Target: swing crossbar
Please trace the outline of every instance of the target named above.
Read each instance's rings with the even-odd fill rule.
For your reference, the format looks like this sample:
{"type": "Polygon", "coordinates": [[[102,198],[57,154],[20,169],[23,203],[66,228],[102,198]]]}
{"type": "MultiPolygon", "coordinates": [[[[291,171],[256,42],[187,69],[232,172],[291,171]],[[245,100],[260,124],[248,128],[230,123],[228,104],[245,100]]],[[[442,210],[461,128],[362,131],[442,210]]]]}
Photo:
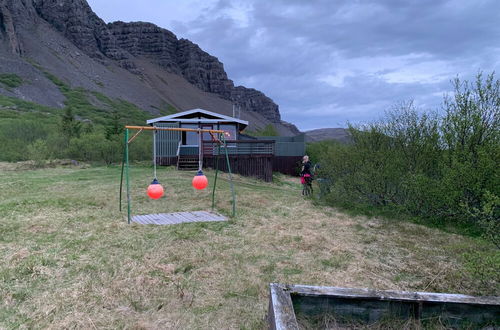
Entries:
{"type": "Polygon", "coordinates": [[[223,130],[201,129],[185,128],[171,128],[163,127],[143,126],[125,126],[126,129],[141,130],[149,130],[170,131],[179,131],[190,132],[194,132],[205,133],[203,132],[210,133],[220,133],[224,134],[226,132],[223,130]]]}

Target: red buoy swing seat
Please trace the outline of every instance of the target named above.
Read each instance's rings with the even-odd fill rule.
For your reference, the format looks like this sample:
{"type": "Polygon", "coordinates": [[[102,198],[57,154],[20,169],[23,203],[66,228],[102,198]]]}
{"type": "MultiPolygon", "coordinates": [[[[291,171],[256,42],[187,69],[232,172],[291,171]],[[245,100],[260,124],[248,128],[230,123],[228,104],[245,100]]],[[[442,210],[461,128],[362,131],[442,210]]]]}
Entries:
{"type": "Polygon", "coordinates": [[[164,194],[164,190],[162,186],[158,181],[157,178],[154,178],[152,182],[148,187],[147,189],[147,193],[150,198],[154,200],[161,198],[164,194]]]}
{"type": "Polygon", "coordinates": [[[219,214],[213,213],[215,206],[215,195],[218,172],[219,158],[221,155],[221,149],[224,150],[230,180],[229,181],[232,194],[232,216],[235,217],[236,207],[235,194],[226,142],[224,137],[226,132],[219,130],[163,127],[149,126],[125,126],[124,149],[124,153],[121,170],[119,209],[122,210],[122,195],[124,174],[125,174],[127,203],[127,215],[128,223],[134,222],[145,224],[174,224],[184,222],[215,221],[222,221],[227,219],[219,214]],[[130,166],[129,161],[129,144],[144,130],[153,130],[153,179],[146,191],[149,198],[153,200],[160,200],[165,194],[165,190],[157,178],[157,156],[156,152],[157,148],[157,135],[158,131],[186,131],[199,133],[199,163],[198,170],[192,181],[193,188],[197,190],[203,190],[207,188],[209,183],[207,178],[202,171],[203,164],[202,141],[202,133],[208,132],[212,138],[212,142],[217,143],[218,148],[214,181],[212,193],[212,212],[201,211],[176,213],[168,213],[141,215],[132,216],[131,211],[131,201],[129,171],[130,166]],[[138,132],[129,139],[129,130],[138,130],[138,132]]]}

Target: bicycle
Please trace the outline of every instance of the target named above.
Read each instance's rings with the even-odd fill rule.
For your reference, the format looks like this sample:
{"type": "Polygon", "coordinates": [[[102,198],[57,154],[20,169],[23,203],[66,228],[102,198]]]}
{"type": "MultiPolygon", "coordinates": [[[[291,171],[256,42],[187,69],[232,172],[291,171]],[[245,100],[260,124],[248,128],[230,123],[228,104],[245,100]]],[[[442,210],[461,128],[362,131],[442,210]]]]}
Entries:
{"type": "Polygon", "coordinates": [[[313,194],[312,181],[312,176],[308,175],[310,174],[305,174],[305,175],[301,177],[301,182],[303,186],[302,195],[305,196],[309,196],[313,194]]]}

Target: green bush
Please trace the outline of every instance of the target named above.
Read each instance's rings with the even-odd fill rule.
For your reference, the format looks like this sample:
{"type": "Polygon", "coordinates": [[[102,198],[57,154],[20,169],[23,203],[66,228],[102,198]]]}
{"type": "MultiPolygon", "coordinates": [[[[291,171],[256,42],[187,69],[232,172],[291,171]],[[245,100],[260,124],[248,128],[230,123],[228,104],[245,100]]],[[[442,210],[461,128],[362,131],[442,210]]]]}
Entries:
{"type": "Polygon", "coordinates": [[[109,164],[120,161],[122,153],[122,145],[120,139],[114,139],[110,140],[106,139],[102,133],[98,132],[96,133],[84,134],[80,137],[71,139],[69,145],[67,152],[68,157],[79,161],[96,162],[102,162],[109,164]]]}
{"type": "Polygon", "coordinates": [[[315,162],[320,162],[321,166],[317,176],[328,178],[332,185],[325,199],[330,204],[351,208],[374,208],[392,210],[445,226],[459,228],[473,234],[482,234],[498,246],[500,234],[500,213],[499,209],[500,183],[500,98],[500,81],[495,79],[493,74],[486,77],[479,73],[474,83],[464,82],[457,79],[453,81],[454,94],[444,100],[445,114],[440,117],[434,113],[420,113],[411,102],[398,104],[381,121],[359,127],[349,127],[353,142],[347,145],[325,142],[309,144],[307,152],[315,162]]]}
{"type": "Polygon", "coordinates": [[[500,253],[493,253],[479,250],[477,251],[464,253],[462,256],[465,262],[465,270],[470,274],[482,285],[479,286],[486,295],[490,291],[500,289],[500,274],[498,271],[498,267],[500,264],[500,253]]]}
{"type": "Polygon", "coordinates": [[[33,160],[35,162],[35,166],[38,167],[42,167],[45,165],[46,161],[50,159],[50,152],[48,147],[46,141],[39,139],[38,139],[27,147],[27,151],[29,159],[33,160]]]}
{"type": "Polygon", "coordinates": [[[31,144],[38,140],[45,140],[50,132],[53,128],[53,124],[49,121],[42,117],[35,119],[30,118],[26,119],[18,116],[17,118],[5,118],[0,121],[0,160],[5,161],[19,161],[28,160],[29,158],[27,147],[31,144]]]}

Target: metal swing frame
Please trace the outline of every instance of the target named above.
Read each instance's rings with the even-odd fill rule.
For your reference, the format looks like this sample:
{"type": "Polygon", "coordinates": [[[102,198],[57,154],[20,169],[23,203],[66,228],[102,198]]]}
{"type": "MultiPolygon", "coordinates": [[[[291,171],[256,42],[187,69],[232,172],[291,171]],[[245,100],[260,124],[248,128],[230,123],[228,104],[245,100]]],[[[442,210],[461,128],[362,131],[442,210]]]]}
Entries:
{"type": "MultiPolygon", "coordinates": [[[[231,193],[232,193],[232,217],[235,217],[236,213],[236,199],[234,186],[225,136],[226,132],[222,130],[202,129],[176,128],[170,128],[150,126],[125,126],[123,160],[122,160],[120,184],[119,199],[119,210],[122,211],[122,202],[123,180],[125,175],[127,202],[127,220],[129,225],[132,219],[131,210],[130,177],[129,172],[130,168],[129,157],[129,145],[142,131],[154,131],[155,138],[157,131],[168,131],[191,132],[195,132],[199,134],[201,141],[201,133],[209,133],[212,137],[213,141],[217,142],[218,146],[218,151],[216,156],[214,185],[212,191],[212,203],[211,207],[213,211],[215,207],[215,193],[219,168],[219,161],[221,153],[221,146],[224,146],[224,152],[228,170],[231,193]],[[130,130],[137,130],[137,132],[129,139],[130,134],[130,130]]],[[[154,156],[154,164],[155,166],[154,175],[156,179],[156,137],[154,140],[154,148],[153,152],[154,156]]],[[[201,155],[199,160],[201,167],[202,158],[202,145],[201,142],[199,146],[201,155]]]]}

